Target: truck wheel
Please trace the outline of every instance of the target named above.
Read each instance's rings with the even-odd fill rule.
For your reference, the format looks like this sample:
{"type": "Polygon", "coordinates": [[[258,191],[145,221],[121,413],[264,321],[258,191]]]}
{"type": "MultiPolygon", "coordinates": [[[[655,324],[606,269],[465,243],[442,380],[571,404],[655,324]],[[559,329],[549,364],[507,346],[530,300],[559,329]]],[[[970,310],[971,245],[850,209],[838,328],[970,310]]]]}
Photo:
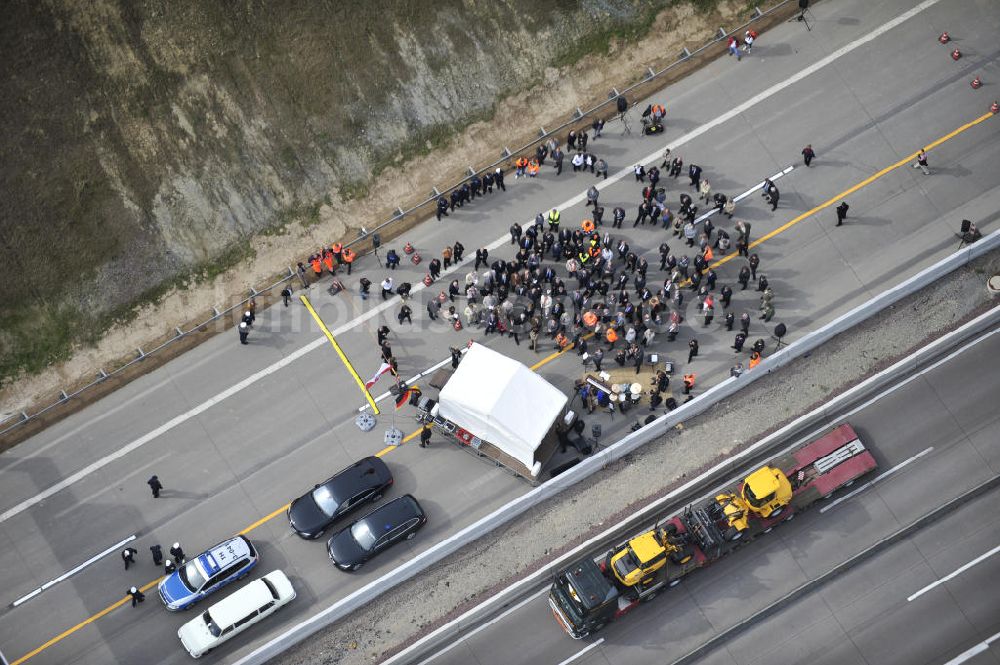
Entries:
{"type": "Polygon", "coordinates": [[[795,518],[795,514],[793,513],[789,515],[782,521],[786,522],[790,521],[795,518]]]}
{"type": "Polygon", "coordinates": [[[592,634],[598,632],[604,628],[606,624],[607,623],[602,621],[595,626],[590,630],[589,634],[592,634]]]}
{"type": "Polygon", "coordinates": [[[852,480],[843,485],[842,487],[851,487],[855,482],[856,481],[852,480]]]}
{"type": "Polygon", "coordinates": [[[648,602],[652,600],[657,596],[659,592],[658,591],[654,591],[645,596],[642,600],[642,602],[648,602]]]}
{"type": "Polygon", "coordinates": [[[761,532],[764,534],[770,533],[773,529],[773,526],[770,526],[765,529],[761,532]]]}
{"type": "Polygon", "coordinates": [[[732,541],[736,541],[743,537],[743,532],[735,527],[730,527],[725,536],[727,540],[732,541]]]}
{"type": "Polygon", "coordinates": [[[679,578],[671,581],[668,585],[669,588],[672,588],[676,586],[681,583],[681,579],[679,578]]]}
{"type": "Polygon", "coordinates": [[[770,514],[769,518],[775,518],[780,516],[784,511],[784,507],[782,507],[775,510],[770,514]]]}

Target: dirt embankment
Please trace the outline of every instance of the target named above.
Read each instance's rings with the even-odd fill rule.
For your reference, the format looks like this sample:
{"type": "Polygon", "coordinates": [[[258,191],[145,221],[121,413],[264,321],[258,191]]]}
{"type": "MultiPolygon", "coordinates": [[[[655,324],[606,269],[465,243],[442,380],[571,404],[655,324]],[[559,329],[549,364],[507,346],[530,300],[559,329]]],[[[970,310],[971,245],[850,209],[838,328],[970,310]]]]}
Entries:
{"type": "Polygon", "coordinates": [[[316,247],[388,218],[396,205],[418,202],[431,187],[459,180],[468,164],[490,163],[501,145],[520,145],[534,138],[529,127],[560,125],[577,106],[587,108],[606,98],[607,90],[638,80],[648,65],[658,68],[674,60],[683,46],[695,47],[709,40],[717,26],[742,22],[749,13],[742,2],[673,3],[666,0],[580,0],[574,3],[515,0],[511,4],[348,2],[306,5],[279,13],[257,3],[79,3],[53,0],[11,6],[0,39],[6,94],[0,96],[0,120],[8,157],[0,168],[6,198],[0,205],[0,271],[0,411],[10,412],[44,402],[159,340],[206,318],[212,307],[234,302],[316,247]]]}

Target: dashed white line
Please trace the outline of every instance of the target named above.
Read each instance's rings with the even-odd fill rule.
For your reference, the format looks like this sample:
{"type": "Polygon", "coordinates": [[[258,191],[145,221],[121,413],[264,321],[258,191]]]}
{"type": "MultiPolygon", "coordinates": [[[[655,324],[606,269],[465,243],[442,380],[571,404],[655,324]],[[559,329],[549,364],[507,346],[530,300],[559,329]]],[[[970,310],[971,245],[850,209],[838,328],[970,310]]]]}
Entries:
{"type": "Polygon", "coordinates": [[[604,638],[600,638],[583,649],[573,656],[564,660],[557,665],[567,665],[582,656],[594,649],[604,642],[606,640],[604,638]]]}
{"type": "Polygon", "coordinates": [[[989,551],[962,566],[948,575],[932,583],[921,589],[907,598],[907,602],[911,602],[917,598],[940,585],[945,583],[961,574],[967,570],[984,561],[1000,551],[1000,544],[989,551]]]}
{"type": "MultiPolygon", "coordinates": [[[[319,337],[268,367],[259,371],[186,412],[182,413],[148,433],[107,456],[96,461],[36,495],[21,502],[0,514],[0,523],[4,522],[164,434],[271,374],[327,343],[326,337],[319,337]]],[[[942,0],[924,0],[924,1],[865,35],[847,44],[782,81],[769,87],[718,116],[659,148],[640,161],[644,163],[659,159],[665,147],[675,148],[687,143],[738,116],[859,48],[877,39],[894,28],[942,0]]],[[[394,301],[385,301],[332,331],[335,337],[374,317],[394,305],[394,301]]],[[[605,189],[634,172],[630,167],[620,171],[597,185],[598,189],[605,189]]],[[[586,194],[581,192],[555,207],[563,209],[582,202],[586,194]]],[[[505,243],[508,236],[503,236],[487,246],[491,251],[505,243]]],[[[470,257],[442,273],[454,272],[462,265],[472,261],[470,257]]],[[[410,292],[416,294],[426,287],[419,281],[410,292]]]]}
{"type": "Polygon", "coordinates": [[[465,634],[459,639],[451,643],[428,658],[420,662],[419,665],[426,665],[441,656],[448,652],[469,638],[490,626],[498,622],[510,614],[518,610],[525,605],[535,600],[549,591],[548,586],[543,588],[508,609],[490,621],[482,624],[465,634]]]}
{"type": "Polygon", "coordinates": [[[820,509],[820,513],[824,513],[841,503],[864,491],[882,480],[896,473],[918,459],[928,454],[934,450],[933,445],[880,474],[868,482],[862,485],[856,489],[825,506],[820,509]]]}
{"type": "Polygon", "coordinates": [[[972,647],[958,656],[948,661],[943,665],[959,665],[969,660],[977,655],[986,651],[992,643],[1000,639],[1000,633],[997,633],[972,647]]]}
{"type": "Polygon", "coordinates": [[[10,607],[16,607],[20,605],[60,582],[70,577],[90,565],[111,553],[122,548],[126,544],[136,539],[137,536],[134,534],[94,556],[58,577],[46,583],[29,593],[14,601],[10,607]]]}

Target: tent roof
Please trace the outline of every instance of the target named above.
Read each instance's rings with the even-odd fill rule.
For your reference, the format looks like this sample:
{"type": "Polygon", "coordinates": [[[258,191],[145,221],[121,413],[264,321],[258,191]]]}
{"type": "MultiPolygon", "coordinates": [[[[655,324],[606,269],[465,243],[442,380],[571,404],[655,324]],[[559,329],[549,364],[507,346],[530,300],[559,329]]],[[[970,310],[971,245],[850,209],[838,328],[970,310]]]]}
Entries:
{"type": "Polygon", "coordinates": [[[567,396],[522,364],[479,344],[473,344],[464,356],[459,366],[440,393],[440,415],[499,448],[522,463],[529,469],[533,469],[535,461],[534,454],[555,420],[559,417],[568,401],[567,396]]]}

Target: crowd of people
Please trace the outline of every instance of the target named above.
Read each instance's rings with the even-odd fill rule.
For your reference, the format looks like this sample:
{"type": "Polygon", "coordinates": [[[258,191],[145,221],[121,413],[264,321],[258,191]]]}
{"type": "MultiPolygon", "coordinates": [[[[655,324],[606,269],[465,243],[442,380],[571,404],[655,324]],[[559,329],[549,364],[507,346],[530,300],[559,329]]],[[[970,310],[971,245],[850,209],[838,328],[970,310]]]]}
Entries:
{"type": "MultiPolygon", "coordinates": [[[[572,349],[600,373],[605,361],[640,371],[657,339],[674,342],[688,313],[701,328],[709,328],[720,311],[725,331],[736,331],[731,349],[741,355],[750,333],[751,312],[732,312],[733,285],[721,284],[712,262],[733,249],[745,260],[735,283],[744,291],[753,283],[760,294],[759,319],[769,322],[775,314],[774,292],[765,274],[759,274],[760,256],[750,252],[751,224],[737,219],[729,231],[717,227],[705,210],[716,210],[715,220],[734,218],[736,200],[713,189],[702,168],[666,151],[660,164],[634,166],[635,181],[640,187],[633,216],[621,205],[615,206],[607,220],[598,188],[588,187],[585,219],[566,225],[558,208],[537,214],[531,224],[509,226],[511,256],[493,257],[485,246],[478,249],[470,269],[452,277],[444,288],[432,287],[453,264],[462,264],[465,247],[456,240],[428,262],[424,282],[430,295],[425,302],[428,321],[442,320],[456,330],[479,329],[484,336],[505,335],[519,345],[524,339],[532,351],[572,349]],[[627,237],[615,233],[631,217],[632,228],[646,227],[662,235],[656,254],[648,257],[630,247],[627,237]],[[667,182],[688,175],[687,186],[681,185],[673,210],[668,204],[667,182]]],[[[401,253],[389,248],[383,264],[388,272],[381,283],[381,300],[400,299],[395,318],[400,326],[413,324],[412,283],[391,277],[406,256],[416,265],[423,259],[408,243],[401,253]]],[[[437,220],[480,198],[506,190],[503,168],[475,176],[436,201],[437,220]]],[[[515,178],[532,177],[549,161],[559,175],[565,158],[561,144],[553,138],[539,145],[532,157],[519,156],[512,161],[515,178]]],[[[607,177],[607,162],[587,151],[592,137],[586,130],[571,130],[566,137],[566,149],[574,151],[573,171],[607,177]]],[[[356,255],[338,243],[315,253],[308,261],[316,278],[346,267],[348,274],[356,255]]],[[[390,329],[383,325],[377,338],[383,360],[397,364],[387,340],[390,329]]],[[[765,180],[761,194],[775,210],[780,195],[773,181],[765,180]]],[[[766,344],[759,338],[750,348],[749,369],[759,363],[766,344]]],[[[363,300],[370,296],[371,280],[361,277],[358,292],[363,300]]],[[[650,403],[654,408],[665,401],[660,390],[652,390],[650,403]]],[[[695,338],[689,342],[688,364],[699,354],[695,338]]],[[[596,119],[591,127],[595,139],[600,137],[605,122],[596,119]]],[[[696,379],[693,372],[685,375],[685,392],[689,395],[696,379]]],[[[734,376],[746,371],[740,361],[731,369],[734,376]]],[[[662,118],[666,108],[659,104],[649,107],[662,118]]],[[[654,382],[666,388],[669,379],[654,382]]],[[[304,266],[298,268],[305,285],[304,266]]]]}

